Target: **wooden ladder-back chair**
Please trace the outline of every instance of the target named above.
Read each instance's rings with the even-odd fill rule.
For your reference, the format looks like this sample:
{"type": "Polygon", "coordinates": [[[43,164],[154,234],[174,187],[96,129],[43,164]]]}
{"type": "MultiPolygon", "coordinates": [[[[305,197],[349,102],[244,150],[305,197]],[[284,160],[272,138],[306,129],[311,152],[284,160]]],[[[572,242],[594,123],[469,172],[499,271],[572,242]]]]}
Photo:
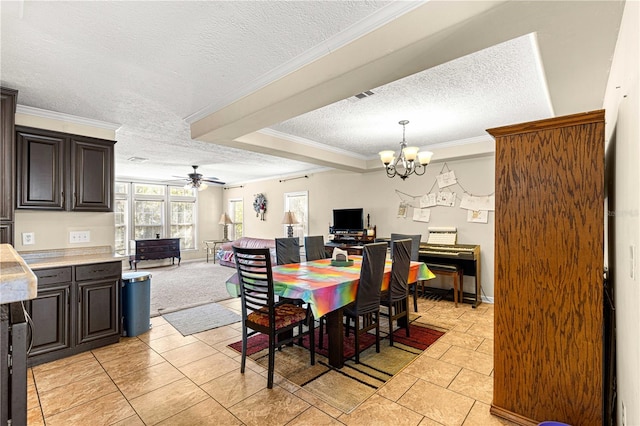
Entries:
{"type": "Polygon", "coordinates": [[[393,321],[396,320],[400,323],[400,319],[404,318],[403,324],[406,331],[406,336],[409,337],[408,293],[408,278],[410,266],[410,255],[412,244],[411,238],[410,239],[396,240],[392,242],[394,256],[393,261],[390,281],[388,290],[381,294],[380,304],[388,309],[390,347],[393,346],[393,321]]]}
{"type": "Polygon", "coordinates": [[[248,337],[258,332],[268,335],[269,340],[268,355],[268,373],[267,388],[272,389],[273,382],[276,348],[281,347],[294,341],[301,339],[303,335],[309,334],[311,366],[315,364],[315,344],[314,319],[309,310],[290,303],[275,301],[274,288],[270,253],[268,248],[241,248],[233,246],[240,287],[242,314],[242,341],[241,374],[245,371],[247,344],[248,337]],[[308,330],[302,333],[302,325],[308,325],[308,330]],[[299,331],[298,335],[293,336],[293,332],[296,327],[299,331]]]}
{"type": "Polygon", "coordinates": [[[346,326],[346,334],[349,335],[350,321],[354,320],[355,344],[355,361],[359,364],[360,344],[360,336],[374,329],[376,334],[376,352],[380,352],[380,298],[382,282],[383,281],[388,243],[383,242],[364,245],[363,251],[363,257],[358,286],[355,301],[344,308],[344,315],[347,319],[346,326]]]}

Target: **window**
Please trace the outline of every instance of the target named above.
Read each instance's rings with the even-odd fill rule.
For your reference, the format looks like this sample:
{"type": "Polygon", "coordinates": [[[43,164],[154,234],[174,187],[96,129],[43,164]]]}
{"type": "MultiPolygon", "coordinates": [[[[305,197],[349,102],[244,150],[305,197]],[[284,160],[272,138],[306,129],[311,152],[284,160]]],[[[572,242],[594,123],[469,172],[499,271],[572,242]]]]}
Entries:
{"type": "Polygon", "coordinates": [[[126,254],[128,241],[136,239],[171,238],[181,238],[181,250],[196,249],[196,190],[157,184],[116,182],[115,208],[116,242],[116,251],[121,254],[126,254]]]}
{"type": "Polygon", "coordinates": [[[233,224],[229,226],[229,237],[231,240],[235,240],[243,236],[243,199],[242,198],[238,199],[229,199],[229,215],[233,223],[233,224]]]}
{"type": "MultiPolygon", "coordinates": [[[[302,246],[304,236],[308,234],[308,191],[301,191],[299,192],[284,193],[285,204],[284,209],[285,212],[289,211],[293,212],[298,223],[298,224],[293,225],[293,235],[301,240],[301,244],[302,246]]],[[[284,234],[286,237],[288,225],[283,225],[284,229],[284,234]]]]}
{"type": "Polygon", "coordinates": [[[129,211],[128,194],[129,184],[117,183],[115,185],[115,202],[114,206],[115,220],[115,252],[121,254],[125,254],[127,250],[127,242],[130,238],[128,237],[129,231],[129,211]]]}

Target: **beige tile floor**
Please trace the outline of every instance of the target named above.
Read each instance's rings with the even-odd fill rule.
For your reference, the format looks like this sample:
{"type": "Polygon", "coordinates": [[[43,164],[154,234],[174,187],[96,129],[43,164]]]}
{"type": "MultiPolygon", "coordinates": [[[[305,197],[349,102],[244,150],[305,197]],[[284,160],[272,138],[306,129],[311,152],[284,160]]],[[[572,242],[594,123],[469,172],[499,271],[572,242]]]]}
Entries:
{"type": "MultiPolygon", "coordinates": [[[[266,370],[249,359],[247,371],[240,375],[240,356],[226,346],[241,339],[239,323],[184,337],[161,317],[152,318],[152,330],[139,336],[121,339],[120,343],[29,369],[28,398],[29,425],[288,425],[499,425],[510,424],[489,414],[493,384],[493,305],[482,304],[477,309],[444,301],[436,302],[420,299],[418,321],[450,330],[445,335],[350,414],[346,414],[316,398],[304,390],[276,376],[276,384],[272,390],[266,389],[266,370]]],[[[239,310],[239,298],[219,302],[231,309],[239,310]]]]}

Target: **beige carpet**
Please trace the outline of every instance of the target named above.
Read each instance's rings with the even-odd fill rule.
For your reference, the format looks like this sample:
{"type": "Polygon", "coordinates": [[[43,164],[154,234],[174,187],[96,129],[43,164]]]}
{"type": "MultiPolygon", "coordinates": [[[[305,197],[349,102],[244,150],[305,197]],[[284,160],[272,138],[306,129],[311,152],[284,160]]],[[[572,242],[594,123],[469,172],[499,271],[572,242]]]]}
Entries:
{"type": "Polygon", "coordinates": [[[230,298],[225,282],[237,270],[202,260],[190,262],[182,262],[180,266],[176,265],[148,268],[144,268],[144,263],[138,264],[138,270],[151,273],[150,288],[150,313],[151,317],[230,298]]]}

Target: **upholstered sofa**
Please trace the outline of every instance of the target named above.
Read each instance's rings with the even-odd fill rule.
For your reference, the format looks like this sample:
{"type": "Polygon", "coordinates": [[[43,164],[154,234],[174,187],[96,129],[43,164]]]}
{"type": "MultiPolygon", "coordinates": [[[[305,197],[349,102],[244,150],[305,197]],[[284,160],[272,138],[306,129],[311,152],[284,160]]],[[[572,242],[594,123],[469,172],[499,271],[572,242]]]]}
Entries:
{"type": "Polygon", "coordinates": [[[247,237],[241,237],[240,239],[222,244],[219,249],[216,255],[220,265],[235,268],[235,259],[233,253],[233,246],[248,248],[269,248],[270,250],[272,264],[276,265],[277,261],[275,247],[275,239],[266,239],[247,237]]]}

